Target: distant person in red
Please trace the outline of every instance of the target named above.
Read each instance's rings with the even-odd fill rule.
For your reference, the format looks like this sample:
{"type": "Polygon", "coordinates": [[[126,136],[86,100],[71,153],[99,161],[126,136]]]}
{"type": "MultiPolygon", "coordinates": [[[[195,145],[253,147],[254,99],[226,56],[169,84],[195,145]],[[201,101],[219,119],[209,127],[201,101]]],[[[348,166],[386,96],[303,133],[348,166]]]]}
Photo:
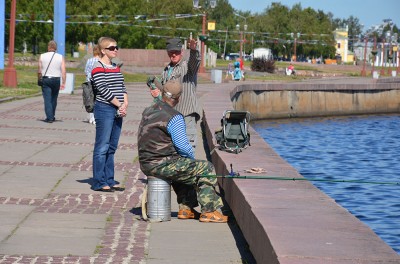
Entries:
{"type": "Polygon", "coordinates": [[[244,71],[244,63],[242,58],[239,58],[238,60],[240,64],[240,70],[244,71]]]}
{"type": "Polygon", "coordinates": [[[287,67],[286,71],[286,75],[295,75],[295,71],[294,67],[292,63],[289,63],[291,64],[287,67]]]}

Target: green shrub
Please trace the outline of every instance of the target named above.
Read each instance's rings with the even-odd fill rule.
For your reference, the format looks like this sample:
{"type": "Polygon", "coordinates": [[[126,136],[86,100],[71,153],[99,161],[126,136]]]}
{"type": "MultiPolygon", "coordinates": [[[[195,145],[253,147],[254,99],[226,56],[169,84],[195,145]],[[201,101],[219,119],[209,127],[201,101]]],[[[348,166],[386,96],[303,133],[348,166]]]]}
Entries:
{"type": "Polygon", "coordinates": [[[251,69],[252,71],[263,72],[274,73],[275,69],[275,61],[273,60],[269,60],[264,57],[260,57],[262,58],[254,58],[251,65],[251,69]]]}

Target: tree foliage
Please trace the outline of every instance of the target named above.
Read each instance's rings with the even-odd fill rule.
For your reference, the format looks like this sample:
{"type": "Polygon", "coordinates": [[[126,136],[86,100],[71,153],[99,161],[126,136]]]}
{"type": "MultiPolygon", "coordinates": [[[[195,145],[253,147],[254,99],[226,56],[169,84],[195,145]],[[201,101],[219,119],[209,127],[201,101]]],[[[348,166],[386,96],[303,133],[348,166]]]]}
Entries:
{"type": "MultiPolygon", "coordinates": [[[[66,16],[66,47],[68,51],[76,48],[79,42],[96,42],[100,36],[109,36],[115,38],[121,48],[150,48],[161,49],[165,47],[165,39],[171,37],[188,38],[191,33],[195,38],[202,33],[202,22],[204,14],[208,21],[216,21],[216,30],[208,32],[209,37],[205,44],[210,48],[220,54],[239,51],[241,42],[240,36],[243,36],[243,49],[246,54],[250,54],[254,48],[261,47],[270,48],[275,56],[291,57],[296,49],[297,56],[312,57],[333,57],[335,53],[334,45],[333,32],[338,27],[348,26],[350,38],[350,49],[352,41],[357,41],[362,33],[362,27],[358,18],[351,16],[347,19],[335,18],[332,13],[328,13],[310,8],[303,9],[300,2],[290,7],[274,1],[266,8],[258,13],[242,12],[234,9],[227,0],[218,0],[216,9],[212,9],[206,5],[207,0],[199,0],[203,7],[199,9],[194,9],[191,0],[172,0],[168,1],[152,0],[95,1],[67,0],[66,16]],[[183,18],[179,14],[190,15],[183,18]],[[240,25],[239,31],[235,25],[240,25]],[[246,22],[247,29],[243,30],[246,22]]],[[[31,0],[29,1],[17,1],[17,20],[15,46],[17,50],[21,50],[25,42],[29,51],[43,52],[47,42],[53,38],[53,24],[46,21],[53,21],[53,0],[31,0]]],[[[10,7],[11,0],[6,0],[6,14],[10,7]]],[[[5,36],[8,40],[8,22],[5,36]]]]}

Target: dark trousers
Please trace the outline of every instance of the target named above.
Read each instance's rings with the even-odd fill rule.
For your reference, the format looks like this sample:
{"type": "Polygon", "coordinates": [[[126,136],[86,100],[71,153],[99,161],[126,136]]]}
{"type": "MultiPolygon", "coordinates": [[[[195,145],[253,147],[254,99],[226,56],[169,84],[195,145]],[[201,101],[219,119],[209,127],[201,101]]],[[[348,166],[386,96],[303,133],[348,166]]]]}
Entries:
{"type": "Polygon", "coordinates": [[[57,78],[44,78],[43,80],[42,93],[44,101],[44,108],[47,121],[48,120],[53,121],[55,118],[55,114],[57,105],[57,101],[60,88],[60,78],[55,77],[57,78]]]}

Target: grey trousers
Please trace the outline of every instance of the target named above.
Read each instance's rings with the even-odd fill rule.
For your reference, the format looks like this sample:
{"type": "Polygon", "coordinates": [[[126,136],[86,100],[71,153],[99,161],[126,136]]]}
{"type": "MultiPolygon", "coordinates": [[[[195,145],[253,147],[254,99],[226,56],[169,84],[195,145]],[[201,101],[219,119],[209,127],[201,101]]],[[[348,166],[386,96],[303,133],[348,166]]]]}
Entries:
{"type": "Polygon", "coordinates": [[[193,114],[189,115],[184,117],[184,118],[186,126],[186,131],[189,142],[192,146],[195,153],[196,149],[197,141],[197,127],[196,114],[193,114]]]}

